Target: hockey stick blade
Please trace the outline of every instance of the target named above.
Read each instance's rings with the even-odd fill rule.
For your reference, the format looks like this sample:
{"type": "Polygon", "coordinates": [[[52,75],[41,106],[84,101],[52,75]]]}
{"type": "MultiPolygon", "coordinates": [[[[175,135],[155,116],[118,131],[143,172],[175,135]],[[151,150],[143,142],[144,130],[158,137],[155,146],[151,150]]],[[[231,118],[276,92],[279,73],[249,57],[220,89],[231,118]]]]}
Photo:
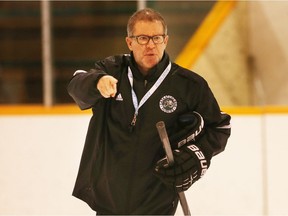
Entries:
{"type": "MultiPolygon", "coordinates": [[[[162,142],[164,150],[165,150],[167,161],[169,166],[172,166],[174,163],[174,159],[173,154],[170,143],[167,133],[165,125],[166,124],[162,121],[160,121],[156,123],[156,127],[158,131],[158,133],[162,142]]],[[[179,192],[178,194],[180,202],[184,215],[191,216],[191,214],[189,208],[184,192],[179,192]]]]}

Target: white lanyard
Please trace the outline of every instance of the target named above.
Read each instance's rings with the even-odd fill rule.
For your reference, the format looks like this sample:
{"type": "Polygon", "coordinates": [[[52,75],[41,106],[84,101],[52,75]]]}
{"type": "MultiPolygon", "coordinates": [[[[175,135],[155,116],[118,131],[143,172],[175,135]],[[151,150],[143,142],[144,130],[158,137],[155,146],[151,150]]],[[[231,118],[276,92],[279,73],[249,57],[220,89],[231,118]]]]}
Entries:
{"type": "Polygon", "coordinates": [[[137,118],[138,112],[140,108],[150,97],[156,90],[157,89],[168,74],[171,68],[171,63],[170,61],[168,65],[161,75],[157,80],[155,83],[143,97],[138,104],[138,102],[136,94],[133,88],[133,75],[131,70],[129,66],[128,67],[128,77],[131,87],[132,99],[135,110],[134,116],[132,122],[131,121],[131,126],[134,126],[136,122],[137,118]]]}

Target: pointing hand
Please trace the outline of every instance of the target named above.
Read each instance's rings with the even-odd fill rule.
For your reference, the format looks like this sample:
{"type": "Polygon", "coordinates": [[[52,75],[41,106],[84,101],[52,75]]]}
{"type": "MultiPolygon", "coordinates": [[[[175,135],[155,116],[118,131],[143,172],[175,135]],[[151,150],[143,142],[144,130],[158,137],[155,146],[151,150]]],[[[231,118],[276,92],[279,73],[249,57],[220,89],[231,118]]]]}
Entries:
{"type": "Polygon", "coordinates": [[[101,94],[104,98],[115,97],[115,96],[117,92],[117,84],[118,80],[113,77],[109,75],[104,75],[106,76],[101,77],[98,82],[97,84],[97,88],[100,92],[101,94]]]}

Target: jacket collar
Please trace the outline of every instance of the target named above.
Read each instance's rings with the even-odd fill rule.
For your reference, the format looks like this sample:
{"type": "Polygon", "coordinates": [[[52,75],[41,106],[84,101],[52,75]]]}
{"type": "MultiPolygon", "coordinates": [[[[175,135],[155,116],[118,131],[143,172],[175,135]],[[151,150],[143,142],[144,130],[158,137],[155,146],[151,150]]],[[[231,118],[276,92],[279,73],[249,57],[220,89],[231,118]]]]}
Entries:
{"type": "Polygon", "coordinates": [[[131,57],[129,63],[129,65],[133,74],[133,76],[135,79],[139,79],[151,81],[158,79],[158,78],[163,72],[168,65],[170,61],[168,54],[165,51],[162,59],[162,60],[149,71],[147,76],[144,76],[139,70],[136,62],[135,61],[133,54],[133,52],[132,51],[130,55],[131,57]]]}

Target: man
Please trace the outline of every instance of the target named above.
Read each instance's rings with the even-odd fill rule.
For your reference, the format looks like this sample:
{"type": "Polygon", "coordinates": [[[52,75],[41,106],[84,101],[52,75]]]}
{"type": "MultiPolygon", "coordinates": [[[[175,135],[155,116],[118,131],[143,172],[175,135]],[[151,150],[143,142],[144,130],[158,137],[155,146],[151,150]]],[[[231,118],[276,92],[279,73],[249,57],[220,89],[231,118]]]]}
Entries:
{"type": "Polygon", "coordinates": [[[85,201],[98,214],[119,214],[126,215],[130,214],[169,215],[174,215],[178,202],[177,193],[186,190],[205,173],[209,166],[212,157],[224,150],[227,140],[230,135],[230,116],[221,112],[217,103],[206,81],[195,73],[170,62],[169,57],[165,50],[168,43],[167,27],[164,19],[159,13],[151,9],[144,9],[134,13],[128,21],[126,43],[131,52],[130,55],[124,55],[112,56],[100,61],[96,62],[95,67],[88,72],[80,70],[76,71],[68,86],[68,92],[82,109],[92,108],[93,113],[88,130],[79,171],[74,190],[73,195],[85,201]],[[174,150],[175,164],[168,168],[160,139],[155,126],[158,121],[164,121],[174,150]]]}

